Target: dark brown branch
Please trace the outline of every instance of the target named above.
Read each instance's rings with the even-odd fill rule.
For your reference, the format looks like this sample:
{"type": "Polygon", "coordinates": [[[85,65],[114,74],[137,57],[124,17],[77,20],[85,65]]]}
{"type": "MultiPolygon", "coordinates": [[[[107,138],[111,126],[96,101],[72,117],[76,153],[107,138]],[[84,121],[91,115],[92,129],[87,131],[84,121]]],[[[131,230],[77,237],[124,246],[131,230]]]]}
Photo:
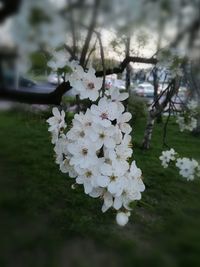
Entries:
{"type": "MultiPolygon", "coordinates": [[[[73,10],[71,10],[69,19],[71,28],[72,40],[72,50],[71,48],[72,54],[72,59],[75,59],[76,55],[77,46],[76,45],[76,33],[74,19],[74,14],[73,10]]],[[[72,1],[71,0],[67,0],[69,1],[69,5],[73,4],[72,3],[72,1]]]]}
{"type": "Polygon", "coordinates": [[[85,62],[85,65],[87,68],[88,64],[88,63],[92,54],[96,49],[97,40],[96,38],[94,45],[93,46],[88,54],[87,58],[85,62]]]}
{"type": "Polygon", "coordinates": [[[71,58],[72,59],[77,60],[77,58],[74,53],[74,51],[70,48],[72,47],[70,47],[66,44],[65,43],[64,47],[69,54],[70,54],[71,58]]]}
{"type": "MultiPolygon", "coordinates": [[[[65,93],[71,89],[70,83],[69,82],[65,82],[61,84],[52,92],[50,93],[41,93],[27,92],[29,91],[23,92],[18,90],[4,89],[0,89],[0,98],[3,99],[20,102],[34,104],[52,104],[59,105],[61,102],[63,94],[65,93]]],[[[124,59],[124,61],[119,65],[121,66],[111,69],[107,69],[105,72],[106,75],[115,73],[119,73],[123,72],[127,65],[131,62],[139,63],[152,64],[156,64],[157,60],[154,58],[147,58],[133,57],[129,57],[124,59]]],[[[105,74],[103,70],[101,71],[97,71],[96,74],[97,77],[101,77],[105,74]]]]}
{"type": "MultiPolygon", "coordinates": [[[[158,62],[156,58],[147,58],[137,57],[133,57],[129,56],[131,57],[126,57],[121,63],[118,67],[115,67],[111,69],[107,69],[106,71],[106,75],[122,73],[125,69],[127,65],[131,62],[136,63],[152,64],[154,65],[158,62]]],[[[101,71],[97,71],[96,74],[97,77],[102,77],[103,75],[103,70],[101,71]]]]}
{"type": "Polygon", "coordinates": [[[25,91],[16,90],[8,89],[0,89],[0,98],[6,100],[32,104],[44,104],[46,105],[51,104],[60,105],[62,98],[63,94],[70,90],[71,88],[69,82],[65,82],[58,86],[53,92],[47,93],[37,93],[25,91]]]}
{"type": "Polygon", "coordinates": [[[100,3],[100,0],[95,0],[94,7],[94,8],[91,21],[85,41],[81,54],[80,59],[80,65],[83,66],[85,65],[86,54],[87,54],[89,47],[93,32],[94,29],[96,25],[97,15],[100,3]]]}
{"type": "Polygon", "coordinates": [[[102,63],[103,71],[103,76],[102,91],[102,96],[104,96],[105,90],[106,73],[105,61],[104,50],[102,42],[101,36],[99,33],[97,36],[99,42],[100,50],[101,59],[102,63]]]}

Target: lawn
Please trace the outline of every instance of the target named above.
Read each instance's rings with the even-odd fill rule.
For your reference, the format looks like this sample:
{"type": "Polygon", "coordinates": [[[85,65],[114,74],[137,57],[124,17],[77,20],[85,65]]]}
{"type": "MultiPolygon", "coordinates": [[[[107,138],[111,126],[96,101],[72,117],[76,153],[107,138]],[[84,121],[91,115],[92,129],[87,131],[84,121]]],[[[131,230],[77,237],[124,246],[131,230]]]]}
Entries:
{"type": "MultiPolygon", "coordinates": [[[[180,177],[174,167],[164,170],[161,166],[158,158],[162,150],[162,140],[163,124],[157,124],[154,132],[151,149],[146,152],[140,150],[140,144],[143,136],[144,120],[137,121],[137,125],[133,125],[134,147],[134,157],[142,170],[146,187],[142,200],[134,209],[129,223],[124,229],[116,225],[113,210],[109,211],[105,214],[101,214],[101,201],[87,197],[82,193],[82,189],[71,190],[73,180],[60,173],[54,162],[53,150],[45,121],[48,114],[39,114],[35,115],[14,110],[0,113],[0,207],[1,211],[0,222],[0,254],[0,267],[66,267],[131,266],[175,267],[200,266],[200,181],[188,182],[180,177]]],[[[177,150],[181,155],[200,159],[200,139],[188,133],[180,133],[175,123],[171,122],[169,126],[167,140],[169,145],[177,150]]]]}

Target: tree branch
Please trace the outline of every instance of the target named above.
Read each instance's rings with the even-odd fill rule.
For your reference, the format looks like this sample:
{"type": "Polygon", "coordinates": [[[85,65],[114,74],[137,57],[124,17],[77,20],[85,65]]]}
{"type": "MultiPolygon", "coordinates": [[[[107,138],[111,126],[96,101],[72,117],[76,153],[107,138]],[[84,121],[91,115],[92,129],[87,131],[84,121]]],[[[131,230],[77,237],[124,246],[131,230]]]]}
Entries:
{"type": "Polygon", "coordinates": [[[46,105],[51,104],[60,105],[62,98],[63,94],[65,93],[71,89],[69,82],[67,82],[60,84],[53,92],[47,93],[36,93],[32,92],[24,91],[9,89],[0,89],[0,98],[5,100],[14,101],[22,103],[35,104],[42,104],[46,105]]]}
{"type": "Polygon", "coordinates": [[[100,0],[95,0],[94,7],[94,8],[91,21],[85,41],[81,54],[80,59],[80,65],[83,66],[85,65],[86,54],[87,54],[89,47],[93,32],[94,28],[95,28],[96,24],[97,15],[100,2],[100,0]]]}
{"type": "MultiPolygon", "coordinates": [[[[70,84],[69,82],[65,82],[61,84],[52,92],[50,93],[41,93],[27,92],[29,91],[24,92],[14,89],[13,90],[4,88],[0,88],[0,98],[2,99],[32,104],[47,104],[45,105],[52,104],[59,105],[61,102],[63,94],[70,90],[71,88],[70,84]]],[[[129,57],[124,59],[122,63],[117,67],[116,68],[99,71],[96,72],[96,76],[99,77],[103,77],[104,73],[107,75],[115,73],[115,74],[123,72],[127,65],[131,62],[149,64],[156,64],[158,59],[152,58],[151,58],[129,57]]]]}
{"type": "MultiPolygon", "coordinates": [[[[152,64],[154,65],[158,62],[156,58],[152,58],[134,57],[128,56],[130,57],[127,57],[122,61],[118,67],[115,67],[111,69],[107,69],[106,71],[106,75],[122,73],[125,69],[127,65],[131,62],[136,63],[152,64]]],[[[97,77],[102,77],[103,75],[103,70],[99,71],[97,71],[96,74],[97,77]]]]}

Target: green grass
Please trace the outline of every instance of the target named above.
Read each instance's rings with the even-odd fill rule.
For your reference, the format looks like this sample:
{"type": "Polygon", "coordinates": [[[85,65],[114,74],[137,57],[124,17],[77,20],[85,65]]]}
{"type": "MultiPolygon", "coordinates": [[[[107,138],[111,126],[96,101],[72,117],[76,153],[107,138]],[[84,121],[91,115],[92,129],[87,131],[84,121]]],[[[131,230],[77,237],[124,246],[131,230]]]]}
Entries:
{"type": "MultiPolygon", "coordinates": [[[[200,265],[200,203],[199,199],[200,191],[200,181],[187,182],[180,177],[175,168],[163,169],[160,164],[158,157],[162,150],[162,135],[163,125],[156,125],[152,143],[152,148],[146,152],[140,150],[139,145],[142,139],[144,127],[144,121],[139,121],[133,126],[134,146],[134,158],[142,169],[146,188],[142,199],[134,209],[129,223],[124,229],[116,225],[113,211],[102,214],[100,210],[102,202],[83,195],[81,187],[71,191],[73,180],[60,173],[54,162],[53,150],[45,121],[47,114],[36,115],[14,111],[0,112],[0,207],[1,211],[0,222],[0,266],[31,267],[57,267],[71,266],[75,267],[122,266],[185,267],[190,266],[195,267],[200,265]]],[[[173,122],[169,124],[168,144],[184,156],[200,159],[200,140],[187,133],[180,133],[175,123],[173,122]]]]}

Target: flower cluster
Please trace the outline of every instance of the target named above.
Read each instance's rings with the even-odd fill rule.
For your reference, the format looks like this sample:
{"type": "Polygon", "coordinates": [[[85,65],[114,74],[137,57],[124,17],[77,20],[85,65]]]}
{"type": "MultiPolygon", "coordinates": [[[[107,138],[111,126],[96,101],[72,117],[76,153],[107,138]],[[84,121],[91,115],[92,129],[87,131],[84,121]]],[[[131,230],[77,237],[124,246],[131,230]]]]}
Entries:
{"type": "MultiPolygon", "coordinates": [[[[141,198],[141,193],[145,188],[144,184],[141,178],[142,174],[141,170],[137,167],[134,160],[130,165],[128,160],[132,157],[131,138],[130,133],[132,129],[128,123],[131,118],[131,114],[125,111],[122,101],[128,97],[127,93],[121,93],[119,89],[115,88],[111,88],[105,91],[104,97],[101,97],[97,104],[92,104],[90,108],[84,113],[75,114],[74,118],[72,121],[72,126],[65,134],[66,124],[64,118],[65,116],[63,111],[59,112],[57,108],[53,109],[53,116],[46,121],[50,124],[49,130],[52,134],[52,143],[55,144],[54,150],[56,154],[56,163],[60,165],[60,170],[64,173],[68,173],[70,177],[74,178],[77,184],[82,185],[86,194],[94,198],[100,197],[103,201],[102,212],[106,212],[109,208],[113,208],[118,211],[116,218],[117,223],[122,226],[126,224],[130,215],[130,203],[141,198]]],[[[83,96],[81,89],[85,92],[89,90],[87,82],[93,80],[94,86],[94,90],[100,88],[99,81],[94,79],[94,71],[91,69],[81,77],[82,71],[78,65],[76,70],[70,76],[70,82],[75,89],[83,96]]],[[[94,99],[91,95],[90,92],[84,96],[94,99]]]]}
{"type": "Polygon", "coordinates": [[[162,151],[162,155],[158,158],[161,160],[161,165],[165,168],[167,168],[169,165],[170,161],[173,161],[177,158],[175,157],[177,153],[175,151],[172,147],[170,150],[162,151]]]}
{"type": "Polygon", "coordinates": [[[177,158],[176,162],[176,166],[179,170],[179,174],[183,177],[187,179],[188,181],[190,180],[194,180],[195,176],[200,176],[200,166],[196,160],[187,158],[183,157],[185,158],[177,158]]]}
{"type": "Polygon", "coordinates": [[[78,65],[76,61],[73,61],[68,64],[72,71],[65,79],[69,80],[70,84],[72,87],[72,93],[75,95],[79,95],[81,99],[85,99],[89,98],[91,101],[95,101],[99,98],[100,94],[100,90],[102,87],[102,78],[97,78],[95,74],[95,69],[90,66],[90,67],[86,73],[83,68],[79,65],[78,65]]]}
{"type": "Polygon", "coordinates": [[[69,81],[72,88],[71,90],[71,94],[74,95],[79,95],[80,99],[85,99],[89,98],[91,101],[95,101],[99,98],[100,94],[100,90],[102,87],[102,78],[100,78],[96,77],[95,73],[95,69],[91,67],[90,66],[87,72],[79,65],[77,61],[73,61],[69,62],[66,56],[66,55],[65,51],[60,50],[55,52],[53,58],[49,61],[47,65],[51,68],[53,72],[55,72],[59,75],[65,77],[65,80],[69,81]]]}
{"type": "Polygon", "coordinates": [[[200,165],[195,159],[191,159],[184,157],[185,158],[181,158],[177,155],[179,154],[175,152],[174,149],[169,149],[171,150],[163,151],[161,156],[158,158],[160,159],[162,163],[161,163],[164,168],[166,168],[168,167],[170,162],[175,162],[175,166],[179,169],[179,174],[183,177],[187,179],[187,181],[192,180],[197,176],[200,177],[200,165]]]}
{"type": "Polygon", "coordinates": [[[183,132],[185,130],[191,131],[197,127],[197,119],[194,117],[197,115],[197,111],[198,105],[197,101],[191,100],[187,103],[186,108],[182,113],[183,114],[178,115],[176,121],[178,124],[181,132],[183,132]]]}

